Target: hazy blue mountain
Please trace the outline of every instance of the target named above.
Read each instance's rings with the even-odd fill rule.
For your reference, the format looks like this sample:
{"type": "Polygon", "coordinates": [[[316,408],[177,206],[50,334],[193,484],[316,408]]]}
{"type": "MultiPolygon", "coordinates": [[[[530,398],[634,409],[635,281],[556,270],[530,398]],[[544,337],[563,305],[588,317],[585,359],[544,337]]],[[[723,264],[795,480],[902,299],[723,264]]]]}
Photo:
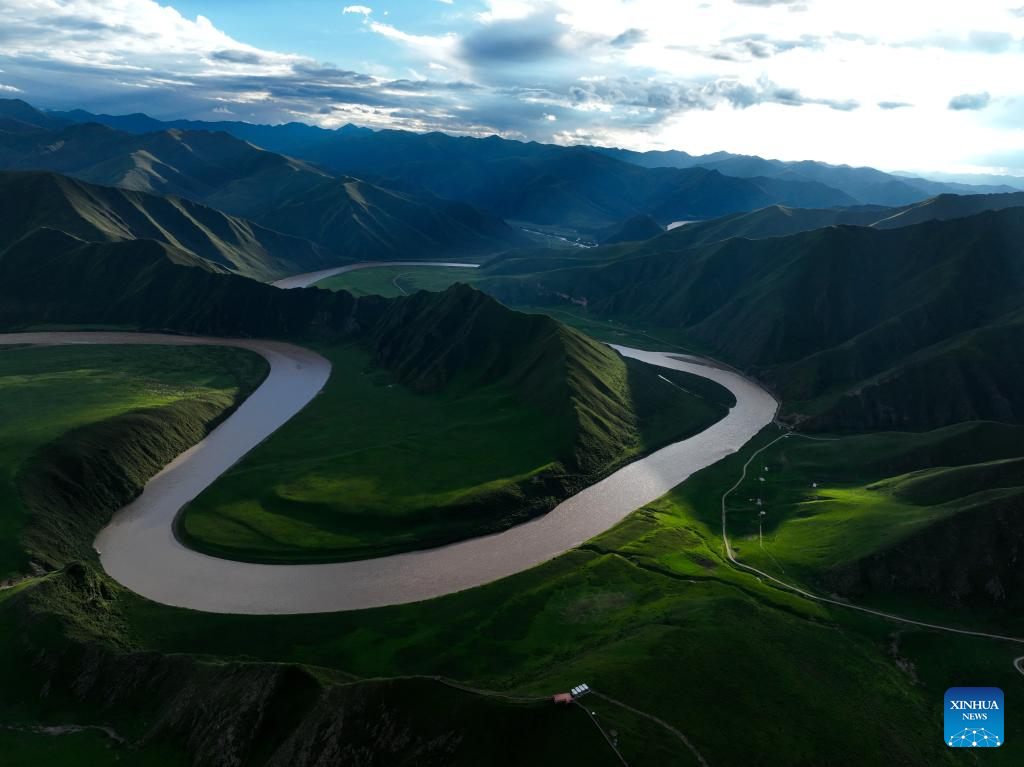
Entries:
{"type": "Polygon", "coordinates": [[[820,183],[842,191],[862,204],[903,205],[944,193],[969,194],[1011,192],[1016,190],[1010,185],[985,183],[972,186],[960,183],[948,183],[905,175],[890,174],[873,168],[836,165],[813,161],[789,162],[721,152],[698,156],[678,151],[658,151],[642,152],[613,148],[593,147],[595,151],[644,167],[652,168],[663,167],[687,168],[700,167],[713,168],[727,175],[739,177],[762,177],[820,183]]]}
{"type": "Polygon", "coordinates": [[[332,172],[356,176],[414,193],[426,191],[442,197],[464,201],[507,219],[542,225],[560,225],[593,232],[637,215],[651,215],[663,225],[680,219],[713,217],[776,203],[810,208],[856,204],[851,196],[812,179],[761,177],[741,179],[696,168],[643,168],[582,148],[518,142],[493,136],[482,139],[391,130],[373,131],[352,126],[329,130],[302,125],[257,126],[234,122],[184,122],[162,123],[140,114],[121,117],[70,112],[61,114],[65,119],[100,122],[123,130],[144,131],[170,127],[224,131],[270,150],[307,160],[332,172]]]}
{"type": "MultiPolygon", "coordinates": [[[[463,203],[444,200],[423,191],[415,194],[383,188],[349,176],[337,176],[310,163],[265,150],[223,132],[168,130],[135,135],[95,123],[62,123],[55,128],[44,127],[47,118],[23,114],[27,105],[17,102],[11,110],[24,117],[14,125],[0,124],[0,168],[15,170],[50,170],[97,184],[189,199],[275,230],[311,240],[345,260],[485,256],[524,242],[524,236],[499,219],[463,203]]],[[[1,117],[10,103],[0,102],[1,117]]]]}

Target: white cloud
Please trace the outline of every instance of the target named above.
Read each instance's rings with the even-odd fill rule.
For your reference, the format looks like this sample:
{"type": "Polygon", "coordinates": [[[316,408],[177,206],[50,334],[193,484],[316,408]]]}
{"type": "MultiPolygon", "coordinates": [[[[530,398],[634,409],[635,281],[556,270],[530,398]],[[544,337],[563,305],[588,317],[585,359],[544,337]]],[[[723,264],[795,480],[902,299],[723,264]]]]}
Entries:
{"type": "MultiPolygon", "coordinates": [[[[699,0],[484,0],[477,12],[439,13],[418,24],[359,5],[342,6],[374,33],[376,50],[359,47],[358,58],[333,69],[305,56],[258,48],[228,35],[203,16],[191,18],[153,0],[0,0],[0,60],[6,81],[33,88],[24,98],[46,97],[44,105],[208,116],[213,104],[251,103],[261,120],[293,119],[294,113],[328,126],[350,118],[369,124],[511,135],[544,140],[604,140],[633,148],[673,147],[695,152],[722,149],[783,157],[947,169],[986,162],[990,156],[1024,174],[1024,23],[1024,11],[1012,0],[973,0],[969,3],[922,0],[806,0],[802,2],[699,0]],[[949,109],[971,95],[989,94],[982,108],[949,109]]],[[[354,35],[365,27],[345,24],[354,35]]]]}
{"type": "Polygon", "coordinates": [[[0,91],[5,92],[23,92],[20,88],[6,84],[0,83],[0,91]]]}
{"type": "Polygon", "coordinates": [[[371,30],[390,40],[400,43],[408,49],[427,61],[444,62],[443,66],[450,68],[459,66],[455,56],[455,50],[458,40],[457,36],[451,33],[444,35],[419,35],[407,33],[389,24],[372,21],[369,26],[371,30]]]}

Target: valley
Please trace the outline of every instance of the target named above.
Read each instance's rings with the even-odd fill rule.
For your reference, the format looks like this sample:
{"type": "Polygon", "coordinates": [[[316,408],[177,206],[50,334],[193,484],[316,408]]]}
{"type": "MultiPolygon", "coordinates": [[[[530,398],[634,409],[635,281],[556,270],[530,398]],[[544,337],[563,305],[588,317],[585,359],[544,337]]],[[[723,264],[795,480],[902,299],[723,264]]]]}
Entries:
{"type": "Polygon", "coordinates": [[[471,282],[475,275],[473,268],[448,268],[437,265],[422,265],[404,264],[346,273],[324,279],[314,283],[318,287],[331,290],[344,290],[354,295],[381,295],[387,297],[406,295],[421,290],[436,292],[444,290],[456,282],[471,282]]]}
{"type": "MultiPolygon", "coordinates": [[[[103,99],[22,101],[0,57],[0,335],[0,748],[12,764],[297,767],[421,765],[945,765],[1021,763],[1024,558],[1024,196],[1018,175],[963,157],[933,175],[801,158],[831,142],[854,149],[870,137],[811,129],[852,115],[893,125],[929,105],[833,99],[760,77],[744,85],[719,77],[688,88],[573,71],[565,94],[486,81],[507,56],[529,58],[536,77],[570,53],[622,66],[660,39],[655,28],[578,34],[566,10],[548,20],[558,37],[521,40],[535,17],[498,18],[441,3],[431,11],[481,26],[483,40],[428,28],[407,36],[408,14],[349,5],[333,15],[361,30],[352,50],[380,38],[428,57],[370,75],[237,46],[205,19],[203,66],[221,90],[189,110],[160,106],[180,86],[154,80],[123,101],[154,104],[151,114],[106,114],[103,99]],[[995,686],[1006,693],[1005,736],[985,758],[953,752],[942,733],[942,695],[959,686],[995,686]],[[726,111],[743,124],[741,153],[666,144],[664,118],[697,133],[726,111]],[[524,109],[496,128],[476,101],[485,93],[524,109]],[[794,122],[785,152],[761,155],[789,135],[773,119],[812,113],[824,122],[794,122]],[[287,96],[255,71],[291,71],[287,96]],[[318,100],[317,112],[278,107],[297,98],[318,100]]],[[[816,53],[836,41],[811,34],[663,48],[665,54],[738,69],[816,53]]],[[[995,89],[933,99],[961,126],[1014,101],[995,89]]],[[[800,25],[821,8],[745,3],[732,13],[800,25]]],[[[159,7],[174,30],[194,23],[169,5],[159,7]]],[[[885,44],[850,36],[847,51],[885,44]]]]}

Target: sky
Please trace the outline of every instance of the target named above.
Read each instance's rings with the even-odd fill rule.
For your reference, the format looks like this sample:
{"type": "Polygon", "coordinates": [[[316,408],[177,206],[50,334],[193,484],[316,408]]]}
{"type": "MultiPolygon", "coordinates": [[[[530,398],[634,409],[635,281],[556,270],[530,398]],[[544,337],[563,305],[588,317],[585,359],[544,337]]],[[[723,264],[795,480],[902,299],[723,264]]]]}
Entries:
{"type": "Polygon", "coordinates": [[[352,4],[308,0],[168,0],[0,0],[0,98],[20,97],[39,107],[120,114],[142,111],[157,118],[226,119],[273,123],[296,120],[332,128],[346,123],[533,140],[707,153],[720,150],[789,160],[812,159],[893,170],[1024,174],[1024,0],[417,0],[352,4]]]}

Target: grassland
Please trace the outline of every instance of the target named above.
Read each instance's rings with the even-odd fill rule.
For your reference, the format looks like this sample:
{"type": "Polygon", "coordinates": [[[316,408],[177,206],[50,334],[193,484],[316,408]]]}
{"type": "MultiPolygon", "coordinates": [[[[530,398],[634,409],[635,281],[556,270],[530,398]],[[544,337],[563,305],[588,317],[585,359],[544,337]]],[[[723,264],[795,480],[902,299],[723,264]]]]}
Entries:
{"type": "Polygon", "coordinates": [[[177,532],[193,548],[219,556],[256,561],[337,561],[431,546],[504,528],[547,509],[567,493],[628,460],[703,429],[721,417],[733,400],[726,390],[692,375],[672,375],[696,397],[662,381],[653,369],[638,363],[620,364],[637,424],[635,442],[581,475],[566,474],[579,438],[575,424],[518,395],[506,381],[467,390],[456,382],[438,392],[414,392],[371,364],[370,354],[357,346],[321,347],[334,369],[323,394],[186,508],[177,532]]]}
{"type": "MultiPolygon", "coordinates": [[[[932,602],[963,602],[989,620],[994,612],[1015,610],[1017,585],[1011,555],[1000,548],[1000,539],[1011,542],[1016,535],[1001,516],[1016,513],[1024,504],[1024,428],[990,422],[973,422],[922,433],[878,433],[821,440],[793,435],[763,453],[746,482],[738,488],[729,503],[729,532],[740,559],[772,574],[863,597],[927,596],[932,602]],[[983,555],[975,556],[975,547],[987,547],[983,555]],[[759,533],[758,515],[765,512],[759,533]],[[945,548],[959,552],[950,557],[945,548]]],[[[1021,625],[1012,615],[1002,615],[1003,619],[1021,625]]]]}
{"type": "MultiPolygon", "coordinates": [[[[575,552],[501,582],[420,604],[352,613],[281,617],[210,615],[160,606],[135,597],[107,579],[90,558],[0,595],[0,724],[87,724],[111,726],[131,743],[111,746],[96,732],[54,737],[15,731],[0,734],[12,754],[33,764],[99,763],[181,764],[219,754],[261,766],[296,742],[342,743],[395,755],[394,763],[447,764],[498,763],[516,764],[615,763],[615,754],[579,707],[562,708],[453,689],[424,674],[515,697],[540,698],[584,680],[607,697],[584,700],[631,765],[690,764],[693,758],[672,733],[616,702],[661,719],[686,734],[711,765],[765,762],[783,765],[936,765],[975,762],[939,743],[941,694],[952,684],[992,684],[1010,692],[1020,681],[1010,662],[1022,650],[1006,643],[916,629],[812,602],[768,586],[724,561],[718,524],[718,501],[753,451],[779,436],[772,427],[737,454],[718,463],[575,552]],[[450,751],[416,750],[436,742],[450,751]]],[[[785,457],[767,453],[769,492],[803,494],[812,475],[823,489],[860,487],[912,505],[949,497],[949,487],[1012,486],[1021,430],[996,424],[967,424],[924,434],[869,435],[835,442],[783,442],[785,457]]],[[[1012,741],[984,761],[999,765],[1019,764],[1021,752],[1012,741]]],[[[932,617],[950,624],[977,625],[978,616],[935,611],[932,617]]],[[[1024,708],[1007,709],[1007,730],[1024,728],[1024,708]]],[[[750,530],[736,528],[743,557],[751,552],[750,530]]],[[[833,540],[855,537],[852,524],[833,540]]]]}
{"type": "Polygon", "coordinates": [[[267,364],[251,352],[221,348],[117,347],[19,347],[0,347],[0,547],[0,579],[26,571],[29,555],[25,548],[25,535],[31,519],[22,497],[33,489],[23,484],[38,475],[39,461],[46,458],[46,447],[68,433],[73,443],[77,429],[142,411],[169,413],[187,407],[204,410],[207,420],[213,420],[243,397],[263,378],[267,364]]]}
{"type": "MultiPolygon", "coordinates": [[[[976,676],[1012,686],[1014,646],[978,639],[957,639],[957,672],[942,653],[947,637],[816,604],[770,587],[726,564],[714,520],[719,495],[735,478],[750,451],[777,435],[769,430],[748,449],[700,473],[672,493],[579,550],[543,566],[488,586],[421,604],[354,613],[287,618],[196,615],[126,598],[126,623],[143,646],[220,658],[237,656],[329,667],[362,677],[432,674],[521,695],[543,695],[582,681],[617,700],[659,717],[688,735],[711,764],[739,764],[760,753],[774,764],[948,764],[952,758],[938,739],[938,702],[947,686],[976,676]],[[799,737],[780,744],[780,732],[799,732],[799,737]],[[898,656],[892,656],[893,633],[898,634],[898,656]]],[[[596,700],[598,714],[611,720],[631,764],[654,763],[657,754],[684,761],[688,753],[671,736],[596,700]]],[[[998,764],[1013,764],[1016,756],[1007,751],[993,757],[998,764]]],[[[1024,723],[1016,714],[1010,727],[1024,723]]]]}
{"type": "Polygon", "coordinates": [[[470,282],[477,270],[472,268],[439,267],[423,266],[383,266],[372,268],[355,270],[331,277],[316,283],[316,287],[334,290],[344,290],[356,296],[375,295],[390,297],[409,294],[419,290],[439,292],[458,282],[470,282]]]}
{"type": "MultiPolygon", "coordinates": [[[[484,587],[421,604],[344,614],[279,617],[212,615],[158,606],[129,594],[86,564],[0,595],[0,687],[20,703],[0,707],[5,722],[112,725],[139,749],[125,752],[160,763],[181,763],[184,742],[193,756],[215,746],[205,739],[214,730],[233,733],[230,753],[252,754],[255,765],[320,712],[312,701],[324,699],[350,722],[347,738],[384,747],[368,737],[357,711],[382,711],[416,742],[459,734],[465,744],[439,763],[553,764],[614,761],[614,754],[582,711],[439,690],[437,681],[408,679],[410,675],[439,676],[508,695],[539,698],[583,680],[612,699],[586,699],[605,731],[615,730],[621,752],[631,765],[691,763],[691,755],[670,732],[614,702],[656,716],[686,734],[710,764],[738,764],[762,754],[774,764],[954,764],[953,756],[938,740],[938,701],[948,685],[977,679],[1012,690],[1014,646],[912,630],[782,593],[729,566],[723,559],[716,514],[718,499],[752,451],[778,435],[769,429],[743,451],[700,473],[670,494],[578,550],[535,569],[484,587]],[[65,648],[69,640],[105,648],[111,660],[98,664],[95,648],[80,658],[65,648]],[[201,721],[175,719],[182,710],[206,711],[201,721]],[[51,659],[41,666],[25,663],[26,651],[51,659]],[[306,675],[288,669],[309,669],[320,681],[310,689],[306,675]],[[260,706],[288,716],[259,717],[260,706]],[[798,732],[800,737],[779,741],[781,732],[798,732]],[[48,698],[34,693],[46,681],[48,698]],[[160,667],[174,658],[173,674],[160,667]],[[268,668],[285,675],[267,680],[268,668]]],[[[995,764],[1015,764],[1019,756],[1008,747],[986,757],[995,764]]],[[[40,736],[16,735],[22,753],[35,754],[40,736]]],[[[72,736],[84,743],[78,764],[101,745],[91,736],[72,736]]],[[[1024,725],[1022,714],[1009,710],[1008,729],[1024,725]]],[[[933,456],[944,456],[948,440],[927,447],[933,456]]],[[[322,737],[336,737],[324,723],[322,737]]]]}

